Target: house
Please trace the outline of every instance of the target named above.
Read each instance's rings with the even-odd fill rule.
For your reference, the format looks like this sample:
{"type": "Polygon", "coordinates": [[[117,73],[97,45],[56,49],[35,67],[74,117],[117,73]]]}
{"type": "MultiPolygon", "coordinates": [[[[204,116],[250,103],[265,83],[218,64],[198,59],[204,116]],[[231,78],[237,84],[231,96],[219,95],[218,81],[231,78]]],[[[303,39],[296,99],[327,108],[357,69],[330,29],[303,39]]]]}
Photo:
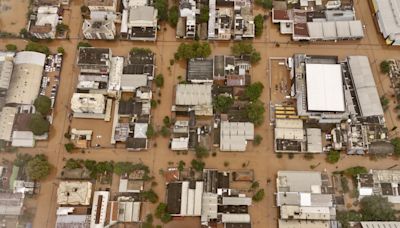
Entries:
{"type": "Polygon", "coordinates": [[[1,193],[0,194],[0,215],[5,216],[17,216],[21,215],[23,211],[24,193],[9,193],[3,192],[1,193]]]}
{"type": "Polygon", "coordinates": [[[126,27],[121,26],[121,28],[127,29],[127,31],[121,31],[122,34],[126,33],[126,38],[133,40],[156,41],[157,37],[157,16],[158,14],[157,9],[151,6],[140,6],[134,7],[129,8],[128,14],[126,19],[127,19],[126,27]]]}
{"type": "Polygon", "coordinates": [[[387,45],[396,45],[394,46],[400,45],[400,26],[398,22],[398,15],[400,14],[400,10],[397,6],[399,1],[385,0],[371,0],[372,4],[371,4],[373,12],[375,15],[381,33],[385,40],[387,45]]]}
{"type": "Polygon", "coordinates": [[[110,216],[109,224],[122,223],[135,223],[140,222],[140,217],[141,207],[142,203],[139,201],[135,201],[134,197],[126,196],[119,196],[116,201],[110,201],[109,212],[110,210],[110,216]]]}
{"type": "Polygon", "coordinates": [[[198,14],[198,9],[196,9],[196,1],[192,0],[180,0],[179,7],[179,13],[180,19],[179,17],[176,33],[177,33],[177,37],[182,38],[188,38],[193,39],[195,38],[196,30],[196,14],[198,14]]]}
{"type": "Polygon", "coordinates": [[[240,151],[242,152],[246,150],[247,141],[254,139],[254,127],[253,123],[247,122],[235,122],[221,121],[220,140],[220,151],[240,151]]]}
{"type": "Polygon", "coordinates": [[[101,94],[94,94],[78,93],[74,93],[71,100],[71,108],[73,112],[78,114],[80,113],[84,114],[84,113],[97,115],[95,114],[104,114],[106,102],[104,96],[101,94]]]}
{"type": "Polygon", "coordinates": [[[276,119],[275,127],[274,131],[275,143],[275,152],[290,152],[292,153],[305,151],[305,147],[306,139],[304,130],[303,125],[303,120],[299,119],[276,119]]]}
{"type": "Polygon", "coordinates": [[[114,21],[108,20],[87,20],[85,19],[83,23],[82,29],[85,39],[96,39],[111,40],[115,39],[116,31],[114,21]]]}
{"type": "Polygon", "coordinates": [[[208,84],[178,84],[176,87],[175,102],[175,106],[172,107],[172,111],[176,111],[180,106],[188,111],[194,110],[195,114],[199,116],[212,116],[213,114],[212,98],[211,95],[212,85],[208,84]]]}
{"type": "Polygon", "coordinates": [[[79,48],[78,61],[77,63],[81,74],[95,74],[108,75],[110,71],[111,60],[110,60],[112,56],[111,49],[106,48],[84,47],[79,48]]]}
{"type": "Polygon", "coordinates": [[[189,181],[185,181],[181,182],[173,182],[167,184],[167,197],[168,213],[174,216],[200,216],[201,214],[202,203],[203,185],[203,181],[198,181],[190,183],[189,181]]]}
{"type": "Polygon", "coordinates": [[[85,0],[85,5],[88,6],[89,10],[92,11],[107,11],[116,12],[118,3],[117,0],[85,0]]]}
{"type": "Polygon", "coordinates": [[[101,228],[105,227],[106,219],[106,214],[110,196],[110,192],[106,191],[95,191],[93,197],[92,209],[91,214],[91,218],[90,227],[97,228],[101,228]]]}
{"type": "Polygon", "coordinates": [[[92,138],[93,131],[91,130],[81,130],[73,128],[70,133],[70,139],[73,143],[76,149],[77,148],[85,149],[90,147],[90,143],[92,138]]]}
{"type": "Polygon", "coordinates": [[[90,182],[68,181],[61,181],[57,190],[57,203],[60,205],[90,205],[91,201],[92,191],[92,183],[90,182]]]}
{"type": "Polygon", "coordinates": [[[313,223],[318,224],[314,227],[337,227],[336,216],[336,210],[334,202],[333,189],[329,176],[325,173],[310,171],[278,171],[276,182],[277,182],[276,204],[280,209],[279,228],[294,227],[308,227],[308,225],[313,223]]]}
{"type": "Polygon", "coordinates": [[[31,19],[29,23],[29,33],[33,36],[39,39],[54,39],[56,36],[56,28],[58,24],[59,19],[59,15],[58,14],[59,8],[55,6],[39,6],[37,10],[37,14],[35,15],[31,15],[31,19]]]}
{"type": "Polygon", "coordinates": [[[187,73],[187,81],[193,83],[212,83],[213,81],[213,70],[214,66],[213,59],[209,59],[198,58],[194,59],[190,59],[188,62],[187,73]]]}

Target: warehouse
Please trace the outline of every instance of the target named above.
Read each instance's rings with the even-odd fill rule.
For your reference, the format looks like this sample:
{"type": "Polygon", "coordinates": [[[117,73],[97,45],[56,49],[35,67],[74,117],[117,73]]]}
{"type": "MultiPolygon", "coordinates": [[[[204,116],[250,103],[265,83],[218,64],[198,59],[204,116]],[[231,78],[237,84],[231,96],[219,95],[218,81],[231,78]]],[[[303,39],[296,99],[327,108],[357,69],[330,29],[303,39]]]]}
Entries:
{"type": "Polygon", "coordinates": [[[400,9],[399,7],[400,1],[396,0],[372,0],[373,10],[375,14],[380,30],[383,36],[386,40],[386,45],[400,45],[400,24],[397,22],[399,21],[400,9]]]}

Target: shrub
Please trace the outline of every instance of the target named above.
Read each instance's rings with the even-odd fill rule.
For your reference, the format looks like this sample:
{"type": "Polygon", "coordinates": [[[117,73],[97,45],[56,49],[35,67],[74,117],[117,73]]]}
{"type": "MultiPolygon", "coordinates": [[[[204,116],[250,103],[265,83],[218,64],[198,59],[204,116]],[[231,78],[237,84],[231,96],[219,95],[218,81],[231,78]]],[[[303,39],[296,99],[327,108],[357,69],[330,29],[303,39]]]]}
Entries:
{"type": "Polygon", "coordinates": [[[64,54],[65,54],[65,51],[63,47],[58,47],[57,49],[57,53],[64,54]]]}
{"type": "Polygon", "coordinates": [[[203,158],[207,157],[209,156],[209,152],[208,149],[202,146],[196,146],[195,149],[196,157],[200,159],[203,158]]]}
{"type": "Polygon", "coordinates": [[[148,191],[141,192],[141,196],[146,200],[150,201],[152,203],[156,203],[158,200],[159,199],[157,194],[151,189],[148,191]]]}
{"type": "Polygon", "coordinates": [[[38,43],[34,42],[30,42],[26,45],[25,50],[26,51],[32,51],[42,53],[46,55],[49,55],[50,53],[50,51],[48,47],[38,43]]]}
{"type": "Polygon", "coordinates": [[[68,144],[64,144],[64,146],[67,152],[72,152],[75,147],[73,143],[66,143],[68,144]]]}
{"type": "Polygon", "coordinates": [[[255,30],[255,34],[257,37],[261,36],[263,32],[264,22],[264,17],[260,14],[259,14],[255,17],[254,18],[255,30]]]}
{"type": "Polygon", "coordinates": [[[14,44],[7,44],[6,46],[6,50],[9,51],[16,51],[17,50],[17,46],[14,44]]]}
{"type": "Polygon", "coordinates": [[[262,136],[257,134],[258,135],[255,135],[253,143],[253,145],[257,146],[260,145],[263,139],[263,137],[262,136]]]}
{"type": "Polygon", "coordinates": [[[155,78],[154,80],[157,87],[163,87],[164,83],[164,78],[162,74],[158,74],[155,78]]]}
{"type": "Polygon", "coordinates": [[[175,5],[173,6],[169,9],[168,21],[171,26],[175,28],[176,27],[180,16],[179,15],[179,10],[178,6],[175,5]]]}
{"type": "Polygon", "coordinates": [[[252,198],[254,200],[252,201],[258,202],[262,201],[265,195],[265,193],[264,189],[259,189],[252,198]]]}
{"type": "Polygon", "coordinates": [[[147,138],[151,138],[155,136],[155,131],[152,125],[150,124],[149,123],[146,134],[147,138]]]}
{"type": "Polygon", "coordinates": [[[382,73],[387,74],[390,72],[390,65],[391,65],[389,61],[385,60],[381,62],[380,65],[380,69],[382,73]]]}
{"type": "Polygon", "coordinates": [[[326,161],[331,164],[334,164],[338,162],[340,158],[340,151],[332,150],[330,150],[327,155],[326,161]]]}
{"type": "Polygon", "coordinates": [[[195,170],[200,172],[203,171],[204,167],[205,167],[205,163],[203,161],[194,159],[191,162],[191,167],[195,170]]]}

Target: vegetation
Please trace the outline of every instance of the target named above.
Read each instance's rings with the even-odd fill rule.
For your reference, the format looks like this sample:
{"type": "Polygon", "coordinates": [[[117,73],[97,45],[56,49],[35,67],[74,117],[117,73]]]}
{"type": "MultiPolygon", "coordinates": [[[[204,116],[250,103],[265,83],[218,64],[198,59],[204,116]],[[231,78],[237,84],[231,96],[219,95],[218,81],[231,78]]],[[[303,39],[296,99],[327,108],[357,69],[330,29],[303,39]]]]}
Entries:
{"type": "Polygon", "coordinates": [[[155,78],[154,80],[157,87],[163,87],[164,83],[164,79],[163,74],[158,74],[155,78]]]}
{"type": "Polygon", "coordinates": [[[311,153],[305,153],[304,155],[304,159],[307,160],[312,160],[314,157],[315,156],[311,153]]]}
{"type": "Polygon", "coordinates": [[[163,137],[168,137],[170,135],[170,131],[168,127],[164,126],[163,125],[160,132],[163,137]]]}
{"type": "Polygon", "coordinates": [[[264,88],[263,84],[261,82],[258,82],[254,83],[250,84],[252,85],[247,86],[244,93],[246,98],[253,102],[257,100],[261,95],[264,88]]]}
{"type": "Polygon", "coordinates": [[[390,71],[390,65],[391,65],[389,61],[385,60],[381,62],[380,65],[380,71],[385,74],[388,74],[390,71]]]}
{"type": "Polygon", "coordinates": [[[203,171],[204,167],[205,167],[205,163],[202,161],[198,159],[193,159],[191,162],[191,167],[195,170],[200,172],[203,171]]]}
{"type": "Polygon", "coordinates": [[[51,101],[49,97],[41,95],[40,95],[35,99],[34,104],[36,111],[40,112],[41,114],[45,116],[50,112],[51,106],[51,101]]]}
{"type": "Polygon", "coordinates": [[[180,44],[174,56],[176,60],[188,60],[194,58],[204,58],[208,57],[211,53],[211,49],[209,43],[205,43],[195,42],[190,44],[182,43],[180,44]]]}
{"type": "Polygon", "coordinates": [[[146,200],[150,201],[151,203],[155,203],[157,202],[159,198],[157,194],[151,189],[147,191],[145,191],[140,193],[142,197],[146,200]]]}
{"type": "Polygon", "coordinates": [[[255,3],[260,6],[264,8],[265,9],[272,9],[273,6],[272,1],[273,0],[256,0],[255,3]]]}
{"type": "MultiPolygon", "coordinates": [[[[145,165],[142,163],[138,163],[134,164],[130,162],[118,162],[114,164],[114,173],[118,175],[128,174],[134,171],[138,170],[142,170],[145,172],[145,176],[147,176],[149,173],[149,167],[145,165]]],[[[146,177],[145,179],[147,179],[146,177]]]]}
{"type": "Polygon", "coordinates": [[[163,223],[167,223],[172,220],[172,219],[171,215],[167,212],[167,205],[165,203],[161,203],[156,207],[155,217],[159,218],[163,223]]]}
{"type": "Polygon", "coordinates": [[[69,30],[69,26],[63,23],[58,23],[60,24],[57,24],[56,28],[56,32],[60,34],[63,34],[69,30]]]}
{"type": "Polygon", "coordinates": [[[253,191],[258,189],[259,187],[260,186],[258,181],[253,181],[251,185],[250,190],[252,190],[253,191]]]}
{"type": "Polygon", "coordinates": [[[167,21],[168,19],[168,1],[166,0],[155,0],[154,2],[154,6],[158,11],[158,19],[161,21],[167,21]]]}
{"type": "Polygon", "coordinates": [[[199,18],[200,23],[208,23],[209,17],[209,7],[207,6],[203,6],[202,8],[201,6],[199,18]]]}
{"type": "Polygon", "coordinates": [[[195,150],[196,156],[196,157],[200,159],[203,158],[207,157],[209,156],[209,152],[208,149],[202,146],[196,146],[195,150]]]}
{"type": "Polygon", "coordinates": [[[239,43],[236,43],[232,46],[231,51],[233,55],[241,57],[242,56],[250,56],[250,60],[252,64],[258,63],[261,59],[260,53],[256,51],[256,50],[252,45],[251,43],[241,42],[237,42],[239,43]]]}
{"type": "Polygon", "coordinates": [[[253,201],[258,202],[262,201],[265,195],[265,193],[264,189],[259,189],[253,196],[253,198],[252,196],[253,201]]]}
{"type": "Polygon", "coordinates": [[[33,133],[35,135],[42,135],[48,132],[49,130],[50,124],[41,114],[37,113],[36,113],[32,115],[30,120],[29,123],[29,128],[33,133]]]}
{"type": "Polygon", "coordinates": [[[345,170],[344,171],[343,173],[347,176],[354,178],[355,178],[360,174],[367,173],[368,171],[365,167],[359,166],[354,166],[356,167],[351,167],[345,170]]]}
{"type": "Polygon", "coordinates": [[[29,161],[33,158],[32,155],[28,154],[23,154],[20,153],[16,154],[16,159],[14,161],[14,165],[18,167],[25,167],[29,161]]]}
{"type": "Polygon", "coordinates": [[[264,26],[264,17],[260,14],[258,14],[258,15],[254,17],[255,31],[255,36],[258,37],[262,35],[264,26]]]}
{"type": "Polygon", "coordinates": [[[150,138],[154,137],[156,133],[152,124],[149,124],[147,130],[146,135],[149,139],[150,138]]]}
{"type": "Polygon", "coordinates": [[[71,158],[70,159],[69,158],[65,164],[64,168],[71,169],[73,169],[82,168],[80,160],[76,160],[71,158]]]}
{"type": "Polygon", "coordinates": [[[222,94],[217,96],[213,99],[213,103],[214,109],[218,112],[225,113],[230,109],[234,102],[234,100],[232,97],[225,95],[222,94]]]}
{"type": "Polygon", "coordinates": [[[82,17],[86,18],[90,13],[90,10],[88,6],[84,5],[83,4],[80,8],[82,17]]]}
{"type": "Polygon", "coordinates": [[[394,152],[396,156],[400,156],[400,138],[398,137],[394,138],[391,141],[391,143],[394,147],[394,152]]]}
{"type": "Polygon", "coordinates": [[[130,54],[133,55],[146,55],[152,53],[151,49],[147,48],[143,48],[133,47],[132,49],[131,47],[130,54]]]}
{"type": "Polygon", "coordinates": [[[37,155],[27,162],[26,171],[27,176],[31,179],[35,181],[41,180],[45,178],[49,175],[51,167],[50,163],[47,161],[47,157],[42,154],[38,154],[40,155],[37,155]]]}
{"type": "Polygon", "coordinates": [[[65,54],[65,51],[63,47],[58,47],[57,49],[57,53],[61,54],[65,54]]]}
{"type": "Polygon", "coordinates": [[[327,155],[326,160],[328,163],[333,164],[337,163],[339,161],[340,157],[340,151],[332,150],[330,150],[327,155]]]}
{"type": "Polygon", "coordinates": [[[78,43],[77,48],[78,49],[82,47],[92,47],[92,45],[91,44],[87,42],[82,42],[82,41],[78,43]]]}
{"type": "Polygon", "coordinates": [[[246,114],[250,122],[254,123],[255,126],[259,126],[263,123],[264,119],[264,115],[265,111],[264,105],[265,104],[260,101],[255,101],[257,102],[253,102],[247,105],[246,110],[246,114]]]}
{"type": "Polygon", "coordinates": [[[157,101],[153,99],[150,101],[151,107],[153,109],[157,107],[157,101]]]}
{"type": "Polygon", "coordinates": [[[44,45],[34,42],[30,42],[26,45],[25,50],[26,51],[32,51],[42,53],[46,55],[49,55],[50,53],[50,51],[48,47],[44,45]]]}
{"type": "Polygon", "coordinates": [[[175,28],[177,25],[179,18],[179,10],[178,6],[175,5],[173,6],[169,9],[168,15],[169,13],[168,17],[168,21],[171,26],[175,28]]]}
{"type": "Polygon", "coordinates": [[[395,211],[393,208],[393,204],[389,202],[387,198],[381,196],[376,195],[372,196],[367,196],[362,198],[360,202],[360,211],[362,215],[362,219],[365,221],[391,221],[396,220],[395,211]]]}
{"type": "Polygon", "coordinates": [[[359,212],[352,210],[348,211],[337,211],[337,220],[341,223],[342,227],[343,228],[350,228],[353,226],[350,226],[349,222],[355,222],[362,221],[362,216],[359,212]]]}
{"type": "Polygon", "coordinates": [[[9,51],[16,51],[17,50],[17,46],[14,44],[7,44],[6,46],[6,50],[9,51]]]}
{"type": "Polygon", "coordinates": [[[349,190],[348,182],[348,178],[347,180],[346,176],[340,176],[340,180],[343,191],[345,193],[349,192],[350,188],[349,190]]]}
{"type": "Polygon", "coordinates": [[[380,97],[381,104],[383,109],[386,111],[388,107],[389,103],[390,102],[388,98],[387,99],[384,95],[380,97]]]}
{"type": "Polygon", "coordinates": [[[256,134],[253,141],[253,145],[257,146],[260,145],[263,139],[263,137],[262,136],[257,134],[257,136],[256,134]]]}
{"type": "Polygon", "coordinates": [[[75,147],[73,143],[67,143],[65,144],[64,145],[64,146],[67,152],[72,152],[75,147]]]}
{"type": "Polygon", "coordinates": [[[153,228],[153,219],[154,221],[152,214],[148,214],[147,213],[146,218],[142,225],[143,228],[153,228]]]}
{"type": "Polygon", "coordinates": [[[180,160],[178,164],[178,169],[181,173],[183,171],[186,164],[184,161],[180,160]]]}
{"type": "Polygon", "coordinates": [[[166,115],[163,119],[163,122],[164,126],[169,127],[171,126],[171,121],[169,117],[167,116],[166,115]]]}

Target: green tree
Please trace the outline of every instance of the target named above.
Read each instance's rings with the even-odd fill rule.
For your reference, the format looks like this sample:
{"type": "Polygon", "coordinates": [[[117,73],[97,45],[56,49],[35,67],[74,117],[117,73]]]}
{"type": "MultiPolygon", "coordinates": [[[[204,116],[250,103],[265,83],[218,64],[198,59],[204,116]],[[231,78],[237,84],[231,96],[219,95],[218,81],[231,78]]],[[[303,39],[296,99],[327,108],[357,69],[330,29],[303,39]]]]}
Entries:
{"type": "Polygon", "coordinates": [[[260,36],[262,35],[264,26],[264,17],[260,14],[258,14],[258,15],[254,17],[255,31],[255,36],[259,37],[260,36]]]}
{"type": "Polygon", "coordinates": [[[203,158],[207,157],[209,156],[209,152],[208,149],[202,146],[196,146],[195,149],[196,157],[200,159],[203,158]]]}
{"type": "Polygon", "coordinates": [[[73,169],[82,168],[81,163],[77,160],[71,158],[69,159],[68,159],[64,167],[68,169],[73,169]]]}
{"type": "Polygon", "coordinates": [[[26,45],[25,50],[26,51],[32,51],[42,53],[46,55],[49,55],[50,53],[50,51],[48,47],[38,43],[34,42],[30,42],[26,45]]]}
{"type": "Polygon", "coordinates": [[[334,164],[338,162],[340,158],[340,151],[332,150],[330,150],[327,155],[326,161],[331,164],[334,164]]]}
{"type": "Polygon", "coordinates": [[[92,172],[96,172],[96,166],[97,162],[94,160],[90,160],[88,159],[84,161],[84,164],[85,168],[92,172]]]}
{"type": "Polygon", "coordinates": [[[17,46],[14,44],[7,44],[6,46],[6,50],[9,51],[16,51],[17,50],[17,46]]]}
{"type": "Polygon", "coordinates": [[[382,73],[387,74],[390,72],[390,67],[391,65],[389,61],[385,60],[381,62],[380,65],[380,69],[382,73]]]}
{"type": "Polygon", "coordinates": [[[132,172],[133,170],[133,164],[130,162],[117,162],[114,166],[114,173],[116,173],[118,175],[122,175],[128,173],[128,174],[132,172]]]}
{"type": "Polygon", "coordinates": [[[222,94],[217,96],[213,99],[213,105],[215,110],[222,113],[226,113],[231,107],[233,105],[234,101],[232,97],[222,94]]]}
{"type": "Polygon", "coordinates": [[[264,115],[265,111],[264,105],[265,104],[260,101],[255,101],[257,102],[253,102],[247,105],[246,112],[247,118],[248,118],[250,122],[254,123],[255,126],[259,126],[263,123],[264,119],[264,115]]]}
{"type": "Polygon", "coordinates": [[[262,201],[265,195],[265,193],[264,189],[260,189],[254,194],[253,198],[252,196],[253,201],[258,202],[262,201]]]}
{"type": "Polygon", "coordinates": [[[387,99],[384,95],[380,97],[381,105],[384,110],[387,110],[389,103],[390,102],[388,98],[387,99]]]}
{"type": "Polygon", "coordinates": [[[392,221],[396,220],[395,211],[393,208],[393,204],[389,202],[387,198],[381,196],[376,195],[372,196],[367,196],[362,198],[360,202],[360,211],[362,215],[362,219],[365,221],[392,221]]]}
{"type": "Polygon", "coordinates": [[[35,99],[34,104],[36,111],[40,112],[41,114],[45,116],[50,112],[51,106],[51,101],[49,97],[41,95],[40,95],[35,99]]]}
{"type": "Polygon", "coordinates": [[[158,16],[157,16],[160,21],[167,21],[168,19],[168,1],[166,0],[155,0],[154,2],[154,6],[158,11],[158,16]]]}
{"type": "Polygon", "coordinates": [[[164,83],[164,79],[163,74],[158,74],[155,78],[154,80],[157,87],[163,87],[164,83]]]}
{"type": "Polygon", "coordinates": [[[57,49],[57,53],[61,54],[65,54],[65,49],[62,47],[58,47],[57,49]]]}
{"type": "Polygon", "coordinates": [[[272,1],[273,0],[256,0],[255,3],[260,6],[264,8],[265,9],[272,9],[273,6],[272,1]]]}
{"type": "Polygon", "coordinates": [[[163,119],[163,122],[164,126],[169,127],[171,126],[171,121],[169,117],[167,116],[166,115],[163,119]]]}
{"type": "Polygon", "coordinates": [[[75,149],[75,145],[72,143],[68,143],[64,144],[64,146],[67,152],[71,152],[75,149]]]}
{"type": "Polygon", "coordinates": [[[204,167],[205,167],[205,163],[203,161],[194,159],[191,162],[191,167],[195,170],[200,172],[203,171],[204,167]]]}
{"type": "Polygon", "coordinates": [[[16,166],[21,167],[25,167],[28,162],[33,158],[32,155],[28,154],[24,154],[18,153],[16,155],[16,159],[15,159],[13,164],[16,166]]]}
{"type": "Polygon", "coordinates": [[[250,189],[251,190],[255,190],[259,188],[259,186],[260,186],[258,181],[253,181],[251,186],[250,189]]]}
{"type": "Polygon", "coordinates": [[[362,221],[362,216],[360,213],[353,210],[349,210],[351,211],[337,211],[337,220],[341,223],[342,227],[343,228],[352,228],[352,226],[350,226],[349,222],[357,222],[362,221]]]}
{"type": "Polygon", "coordinates": [[[250,58],[250,62],[253,64],[258,63],[261,59],[260,53],[255,50],[251,43],[247,42],[237,42],[239,43],[235,43],[231,48],[231,51],[233,55],[238,56],[249,56],[250,58]]]}
{"type": "Polygon", "coordinates": [[[98,162],[96,165],[96,172],[99,173],[112,173],[114,169],[113,164],[113,162],[105,161],[101,161],[103,162],[98,162]]]}
{"type": "Polygon", "coordinates": [[[207,6],[203,6],[202,8],[201,6],[199,18],[200,23],[207,23],[209,19],[209,7],[207,6]]]}
{"type": "Polygon", "coordinates": [[[359,166],[354,166],[356,167],[351,167],[345,170],[344,171],[343,173],[347,176],[355,178],[358,176],[356,175],[367,173],[368,171],[365,167],[359,166]]]}
{"type": "Polygon", "coordinates": [[[263,137],[262,136],[257,134],[258,135],[255,135],[254,139],[253,144],[256,146],[260,145],[263,139],[263,137]]]}
{"type": "Polygon", "coordinates": [[[69,30],[69,26],[63,23],[58,23],[60,24],[57,24],[56,28],[56,32],[62,34],[68,31],[69,30]]]}
{"type": "Polygon", "coordinates": [[[155,213],[155,217],[157,218],[161,218],[163,214],[167,212],[167,205],[164,203],[159,203],[156,209],[155,213]]]}
{"type": "Polygon", "coordinates": [[[159,198],[157,194],[151,189],[150,190],[142,192],[141,191],[141,196],[146,200],[150,201],[151,203],[155,203],[157,202],[159,198]]]}
{"type": "Polygon", "coordinates": [[[41,114],[37,113],[32,115],[30,120],[29,123],[29,128],[33,133],[35,135],[42,135],[48,132],[49,130],[50,124],[41,114]]]}
{"type": "Polygon", "coordinates": [[[184,161],[180,160],[178,164],[178,169],[181,173],[183,171],[186,164],[184,161]]]}
{"type": "Polygon", "coordinates": [[[37,181],[46,178],[50,173],[51,166],[44,155],[36,155],[35,157],[28,162],[26,168],[26,172],[29,178],[35,181],[37,181]]]}
{"type": "Polygon", "coordinates": [[[244,93],[246,98],[253,102],[257,100],[261,95],[263,91],[264,87],[262,83],[261,82],[257,82],[250,85],[246,88],[244,93]]]}
{"type": "Polygon", "coordinates": [[[187,44],[185,43],[181,43],[177,50],[175,54],[175,59],[178,60],[188,60],[194,58],[204,58],[208,57],[211,53],[211,48],[209,44],[207,43],[194,42],[194,43],[187,44]]]}
{"type": "Polygon", "coordinates": [[[133,55],[148,55],[152,53],[151,49],[147,48],[143,48],[133,47],[132,49],[131,47],[130,54],[133,55]]]}
{"type": "Polygon", "coordinates": [[[82,42],[82,41],[78,43],[77,48],[78,49],[80,49],[82,46],[82,48],[87,47],[92,47],[92,45],[91,44],[87,42],[82,42]]]}
{"type": "Polygon", "coordinates": [[[90,14],[90,10],[88,6],[84,5],[83,4],[80,8],[81,12],[81,15],[85,18],[90,14]]]}
{"type": "Polygon", "coordinates": [[[168,213],[164,213],[161,217],[160,219],[163,223],[167,223],[171,221],[172,220],[172,216],[168,213]]]}
{"type": "Polygon", "coordinates": [[[164,126],[163,125],[160,132],[163,137],[168,137],[170,135],[170,131],[168,127],[164,126]]]}
{"type": "Polygon", "coordinates": [[[147,138],[152,138],[154,137],[156,133],[152,124],[149,124],[147,130],[146,134],[147,138]]]}
{"type": "Polygon", "coordinates": [[[400,138],[398,137],[394,138],[391,141],[391,143],[394,147],[394,152],[396,156],[400,156],[400,138]]]}
{"type": "Polygon", "coordinates": [[[179,15],[179,10],[178,6],[175,5],[173,6],[169,9],[168,21],[171,26],[175,28],[176,27],[180,16],[179,15]]]}

